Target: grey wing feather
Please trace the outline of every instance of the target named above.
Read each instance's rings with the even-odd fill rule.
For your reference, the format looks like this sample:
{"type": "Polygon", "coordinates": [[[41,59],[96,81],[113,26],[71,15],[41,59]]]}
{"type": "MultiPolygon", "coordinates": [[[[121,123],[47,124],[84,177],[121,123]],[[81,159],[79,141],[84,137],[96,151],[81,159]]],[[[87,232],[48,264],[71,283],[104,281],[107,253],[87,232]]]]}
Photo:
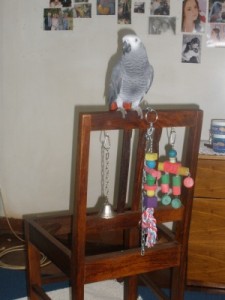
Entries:
{"type": "Polygon", "coordinates": [[[109,104],[110,104],[116,100],[121,88],[122,78],[121,73],[122,75],[121,68],[121,62],[118,62],[114,67],[112,71],[111,80],[110,79],[109,89],[109,93],[108,98],[109,104]]]}
{"type": "Polygon", "coordinates": [[[147,85],[146,94],[148,92],[152,84],[154,77],[154,70],[152,66],[153,65],[149,65],[148,73],[150,74],[148,74],[149,78],[149,84],[147,85]]]}

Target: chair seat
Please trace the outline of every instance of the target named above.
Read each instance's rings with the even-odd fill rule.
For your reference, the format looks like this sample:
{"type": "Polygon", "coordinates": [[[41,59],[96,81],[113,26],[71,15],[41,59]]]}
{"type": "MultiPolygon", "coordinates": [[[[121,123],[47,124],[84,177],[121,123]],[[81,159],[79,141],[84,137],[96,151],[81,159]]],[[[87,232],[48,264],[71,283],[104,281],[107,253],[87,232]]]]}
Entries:
{"type": "MultiPolygon", "coordinates": [[[[123,241],[123,229],[128,229],[132,227],[138,227],[141,219],[141,211],[130,211],[127,213],[118,213],[114,218],[108,219],[101,218],[98,213],[87,216],[87,228],[86,259],[86,273],[90,275],[85,279],[85,283],[104,280],[118,278],[117,270],[120,270],[121,261],[127,260],[126,272],[122,277],[126,276],[158,270],[159,266],[154,263],[155,258],[159,259],[161,268],[164,269],[172,265],[177,266],[179,263],[181,247],[177,242],[171,240],[171,231],[162,242],[157,243],[155,247],[145,251],[144,259],[140,255],[140,244],[134,249],[130,249],[123,253],[124,248],[123,241]],[[101,231],[101,236],[99,236],[99,232],[103,227],[106,234],[116,232],[117,238],[115,242],[111,237],[110,241],[105,242],[101,231]],[[104,265],[111,269],[108,276],[103,272],[104,265]],[[141,266],[140,272],[135,264],[130,262],[135,262],[139,266],[139,258],[145,267],[141,266]],[[110,258],[113,252],[118,252],[113,260],[110,258]],[[120,234],[120,240],[118,240],[118,234],[120,234]]],[[[71,242],[72,214],[65,215],[52,213],[48,216],[40,217],[40,214],[37,217],[33,216],[24,217],[29,225],[30,224],[29,232],[30,236],[30,240],[35,246],[35,241],[42,241],[42,246],[39,250],[47,254],[49,260],[56,261],[56,265],[60,268],[63,263],[64,269],[68,264],[66,276],[70,276],[71,242]],[[55,257],[60,254],[60,261],[55,257]]],[[[155,211],[155,216],[160,223],[182,220],[184,210],[183,206],[177,209],[159,204],[155,211]]]]}

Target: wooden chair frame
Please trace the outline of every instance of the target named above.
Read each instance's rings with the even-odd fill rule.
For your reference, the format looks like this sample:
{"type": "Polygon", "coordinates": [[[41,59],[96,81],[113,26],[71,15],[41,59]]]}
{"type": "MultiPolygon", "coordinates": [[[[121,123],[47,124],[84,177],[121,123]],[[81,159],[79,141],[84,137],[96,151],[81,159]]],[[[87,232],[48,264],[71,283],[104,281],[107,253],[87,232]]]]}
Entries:
{"type": "MultiPolygon", "coordinates": [[[[142,178],[146,140],[145,135],[150,123],[155,119],[154,113],[149,113],[148,120],[138,118],[136,112],[130,111],[123,119],[120,112],[106,112],[80,113],[78,134],[74,208],[72,213],[63,214],[58,213],[41,216],[37,214],[25,216],[25,232],[27,247],[28,292],[30,299],[50,299],[41,287],[44,282],[41,276],[40,257],[40,252],[44,253],[65,275],[70,281],[72,289],[72,300],[84,300],[84,284],[111,279],[124,279],[124,299],[137,300],[137,293],[138,277],[142,278],[144,282],[148,282],[147,272],[169,268],[172,269],[171,295],[170,299],[176,300],[183,299],[185,286],[188,238],[192,207],[192,203],[194,188],[183,188],[181,197],[182,207],[175,209],[170,206],[158,205],[154,214],[159,227],[167,238],[166,243],[158,243],[153,247],[145,250],[145,255],[140,255],[140,224],[141,216],[140,203],[142,188],[142,178]],[[123,131],[117,206],[115,218],[103,219],[97,214],[87,214],[87,198],[90,137],[92,131],[118,130],[123,131]],[[86,254],[86,242],[89,237],[103,231],[114,231],[122,230],[124,238],[122,250],[91,255],[86,254]],[[132,184],[132,207],[126,208],[127,189],[129,176],[131,137],[133,130],[138,131],[138,135],[136,151],[136,160],[134,168],[134,178],[132,184]],[[71,240],[71,247],[61,242],[57,237],[61,235],[69,236],[71,240]],[[166,222],[176,222],[176,231],[172,232],[162,224],[166,222]]],[[[198,109],[157,109],[158,119],[154,124],[155,129],[154,142],[154,150],[158,151],[158,146],[163,128],[176,127],[186,127],[185,140],[185,154],[182,161],[190,170],[191,176],[195,179],[203,112],[198,109]]],[[[159,299],[167,299],[159,290],[159,299]]]]}

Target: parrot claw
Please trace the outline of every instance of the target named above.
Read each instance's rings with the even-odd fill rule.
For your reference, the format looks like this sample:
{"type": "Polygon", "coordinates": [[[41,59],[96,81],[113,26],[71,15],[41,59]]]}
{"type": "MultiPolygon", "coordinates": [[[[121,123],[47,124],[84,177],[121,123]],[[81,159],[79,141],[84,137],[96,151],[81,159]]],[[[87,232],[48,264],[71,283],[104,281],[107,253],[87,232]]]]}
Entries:
{"type": "Polygon", "coordinates": [[[143,112],[141,108],[139,107],[134,108],[132,109],[137,112],[139,118],[142,119],[143,119],[143,112]]]}
{"type": "Polygon", "coordinates": [[[123,107],[120,107],[116,110],[119,111],[120,111],[122,115],[123,119],[124,117],[125,119],[127,112],[123,107]]]}

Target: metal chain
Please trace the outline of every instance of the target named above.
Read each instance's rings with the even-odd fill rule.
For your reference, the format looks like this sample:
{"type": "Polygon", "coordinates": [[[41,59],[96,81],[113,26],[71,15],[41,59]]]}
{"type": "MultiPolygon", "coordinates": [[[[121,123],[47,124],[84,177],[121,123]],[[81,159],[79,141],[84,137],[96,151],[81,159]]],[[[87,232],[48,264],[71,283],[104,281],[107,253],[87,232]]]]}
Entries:
{"type": "Polygon", "coordinates": [[[110,138],[107,132],[106,131],[102,131],[104,132],[101,132],[101,139],[100,137],[101,143],[101,195],[106,197],[108,200],[109,194],[109,157],[110,159],[109,151],[111,146],[110,139],[110,138]]]}
{"type": "Polygon", "coordinates": [[[104,154],[105,151],[103,145],[102,143],[101,150],[101,196],[103,197],[105,193],[104,190],[104,175],[105,177],[104,172],[105,167],[104,154]]]}
{"type": "Polygon", "coordinates": [[[175,144],[176,138],[176,131],[174,127],[171,127],[169,137],[169,143],[172,147],[173,149],[175,144]]]}
{"type": "Polygon", "coordinates": [[[106,153],[105,151],[105,195],[108,200],[109,198],[109,149],[105,149],[106,153]]]}
{"type": "Polygon", "coordinates": [[[148,152],[152,153],[153,151],[153,137],[155,129],[152,122],[151,122],[146,134],[146,147],[145,151],[148,152]]]}
{"type": "MultiPolygon", "coordinates": [[[[141,232],[141,256],[144,256],[145,254],[145,231],[142,227],[141,232]]],[[[144,208],[144,204],[143,206],[144,200],[144,196],[142,192],[142,213],[143,213],[145,209],[144,208]]]]}
{"type": "MultiPolygon", "coordinates": [[[[152,122],[150,122],[150,125],[147,131],[145,136],[146,138],[146,144],[145,153],[149,152],[152,153],[153,151],[153,138],[155,129],[152,122]]],[[[141,236],[141,255],[144,256],[145,254],[145,231],[142,227],[141,236]]],[[[143,169],[142,185],[143,185],[146,183],[146,171],[143,169]]],[[[144,206],[144,194],[142,191],[142,212],[143,214],[146,208],[144,206]]],[[[143,190],[143,186],[142,186],[142,190],[143,190]]]]}
{"type": "MultiPolygon", "coordinates": [[[[145,116],[145,121],[149,123],[149,127],[147,131],[145,136],[146,140],[146,145],[145,150],[146,154],[148,152],[153,153],[153,141],[155,128],[154,127],[154,123],[158,120],[158,116],[157,111],[153,109],[150,107],[148,107],[145,116]],[[153,121],[151,115],[154,114],[155,116],[153,121]]],[[[142,228],[141,231],[141,254],[142,256],[145,255],[145,236],[146,236],[144,228],[142,228]]],[[[146,174],[145,169],[143,169],[142,186],[142,191],[144,191],[143,185],[146,183],[146,174]]],[[[142,214],[145,210],[144,203],[144,192],[142,192],[142,200],[141,198],[142,204],[142,214]]]]}

